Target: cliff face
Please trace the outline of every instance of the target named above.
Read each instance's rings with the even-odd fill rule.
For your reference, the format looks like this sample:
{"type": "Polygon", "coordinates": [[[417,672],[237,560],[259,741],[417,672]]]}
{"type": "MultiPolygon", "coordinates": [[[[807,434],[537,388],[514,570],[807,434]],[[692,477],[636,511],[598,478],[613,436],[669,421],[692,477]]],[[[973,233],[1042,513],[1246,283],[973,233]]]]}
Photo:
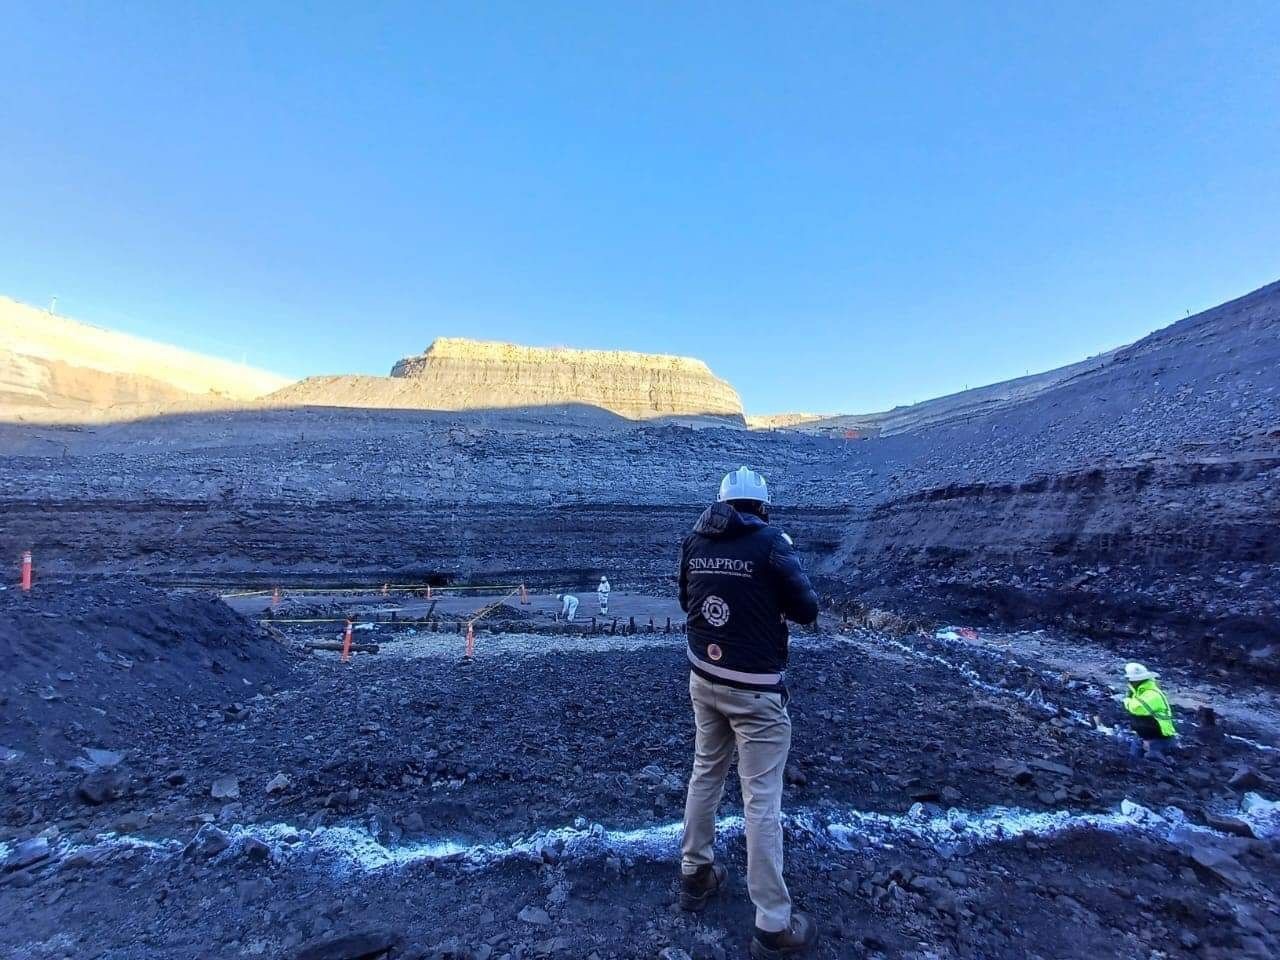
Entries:
{"type": "Polygon", "coordinates": [[[976,622],[1057,625],[1111,639],[1131,650],[1143,640],[1155,640],[1166,657],[1174,653],[1249,663],[1252,669],[1280,677],[1280,608],[1275,601],[1280,584],[1280,494],[1280,431],[1276,437],[1259,439],[1255,450],[1191,459],[1161,459],[1037,478],[1026,482],[957,484],[923,491],[881,504],[852,524],[843,549],[827,562],[827,569],[856,586],[867,601],[976,622]]]}
{"type": "Polygon", "coordinates": [[[503,343],[441,337],[421,355],[400,360],[392,369],[392,377],[412,379],[461,407],[522,407],[575,403],[599,407],[631,419],[704,414],[741,419],[742,407],[739,396],[729,384],[715,377],[704,362],[692,358],[631,352],[529,347],[503,343]]]}
{"type": "Polygon", "coordinates": [[[665,417],[715,417],[743,423],[741,400],[729,384],[715,377],[704,362],[690,358],[629,352],[527,347],[503,343],[444,338],[435,340],[425,353],[398,361],[389,377],[311,377],[271,396],[274,404],[378,407],[456,411],[579,406],[597,408],[635,421],[665,417]]]}

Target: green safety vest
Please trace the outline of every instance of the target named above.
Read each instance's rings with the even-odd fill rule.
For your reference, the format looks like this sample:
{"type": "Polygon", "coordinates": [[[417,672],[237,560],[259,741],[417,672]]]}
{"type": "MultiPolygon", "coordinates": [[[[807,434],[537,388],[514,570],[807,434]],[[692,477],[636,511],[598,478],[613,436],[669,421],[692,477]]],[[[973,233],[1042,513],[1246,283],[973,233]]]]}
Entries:
{"type": "Polygon", "coordinates": [[[1163,737],[1172,737],[1177,735],[1169,702],[1154,680],[1146,680],[1134,687],[1124,701],[1124,706],[1128,713],[1134,716],[1149,716],[1155,719],[1163,737]]]}

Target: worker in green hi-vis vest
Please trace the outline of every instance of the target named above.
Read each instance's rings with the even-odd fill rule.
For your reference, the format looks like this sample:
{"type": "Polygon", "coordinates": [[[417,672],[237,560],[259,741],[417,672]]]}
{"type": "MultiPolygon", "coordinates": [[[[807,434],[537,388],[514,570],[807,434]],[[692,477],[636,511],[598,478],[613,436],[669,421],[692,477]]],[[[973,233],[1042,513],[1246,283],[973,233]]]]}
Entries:
{"type": "Polygon", "coordinates": [[[1173,746],[1177,733],[1168,699],[1157,683],[1158,675],[1140,663],[1130,662],[1123,668],[1129,688],[1123,702],[1135,738],[1131,743],[1131,757],[1137,759],[1144,756],[1155,759],[1171,759],[1173,746]]]}

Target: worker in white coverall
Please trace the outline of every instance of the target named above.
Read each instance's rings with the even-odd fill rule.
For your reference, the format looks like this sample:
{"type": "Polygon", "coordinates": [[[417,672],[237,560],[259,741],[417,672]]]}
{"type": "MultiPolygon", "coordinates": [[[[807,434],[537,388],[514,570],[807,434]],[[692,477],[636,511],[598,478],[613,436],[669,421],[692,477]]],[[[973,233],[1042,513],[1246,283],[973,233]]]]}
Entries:
{"type": "Polygon", "coordinates": [[[573,622],[575,618],[579,602],[575,596],[566,594],[556,596],[562,601],[562,608],[561,613],[567,622],[573,622]]]}
{"type": "Polygon", "coordinates": [[[609,582],[606,576],[601,576],[597,591],[597,595],[600,615],[604,616],[608,614],[608,606],[611,587],[609,582]]]}

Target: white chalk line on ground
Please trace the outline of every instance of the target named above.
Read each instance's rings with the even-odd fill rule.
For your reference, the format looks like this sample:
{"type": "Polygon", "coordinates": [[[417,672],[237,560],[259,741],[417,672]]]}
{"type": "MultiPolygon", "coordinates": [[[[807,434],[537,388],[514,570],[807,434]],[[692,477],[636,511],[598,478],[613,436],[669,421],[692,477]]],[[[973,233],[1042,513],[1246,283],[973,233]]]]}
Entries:
{"type": "MultiPolygon", "coordinates": [[[[582,861],[612,857],[634,861],[674,862],[678,857],[682,824],[678,821],[627,829],[611,829],[579,818],[573,825],[544,830],[509,842],[469,843],[455,839],[437,839],[390,845],[380,842],[371,831],[356,825],[300,829],[284,823],[234,826],[225,831],[231,845],[213,859],[235,858],[250,839],[267,844],[276,863],[314,866],[338,875],[396,870],[438,861],[453,861],[471,869],[489,869],[509,862],[582,861]]],[[[919,803],[903,815],[834,808],[783,813],[788,840],[840,852],[872,848],[893,849],[902,843],[922,843],[947,856],[1026,837],[1046,839],[1084,830],[1145,835],[1171,843],[1192,833],[1218,837],[1214,830],[1190,823],[1179,809],[1170,807],[1159,813],[1126,800],[1115,811],[1100,813],[1030,810],[997,806],[978,811],[951,810],[931,816],[919,803]]],[[[105,853],[126,849],[166,858],[180,855],[187,845],[176,839],[154,840],[125,835],[103,834],[90,844],[56,844],[55,855],[61,858],[78,852],[105,853]]],[[[1239,814],[1262,837],[1280,836],[1280,804],[1249,793],[1239,814]]],[[[742,836],[744,824],[740,816],[725,816],[717,822],[718,839],[723,842],[742,836]]],[[[8,856],[15,844],[0,842],[0,860],[8,856]]]]}
{"type": "Polygon", "coordinates": [[[1280,751],[1280,748],[1261,743],[1239,735],[1231,734],[1225,734],[1227,738],[1240,742],[1260,751],[1267,752],[1275,752],[1280,751]]]}
{"type": "MultiPolygon", "coordinates": [[[[1126,730],[1095,724],[1092,717],[1048,701],[1037,689],[1028,692],[988,683],[972,668],[965,664],[955,663],[942,656],[881,634],[874,634],[874,638],[838,636],[846,643],[868,642],[884,644],[915,658],[936,664],[958,674],[975,687],[997,695],[1015,698],[1049,715],[1063,717],[1082,728],[1107,738],[1123,738],[1129,735],[1126,730]]],[[[1280,749],[1239,735],[1227,733],[1226,737],[1263,752],[1276,752],[1280,749]]],[[[992,652],[987,657],[999,661],[1003,659],[1024,668],[1048,682],[1048,676],[1012,658],[1002,658],[992,652]]],[[[936,636],[931,639],[945,646],[955,646],[945,638],[936,636]]],[[[963,652],[972,656],[972,649],[966,645],[963,652]]]]}
{"type": "Polygon", "coordinates": [[[977,671],[967,665],[955,663],[939,655],[881,634],[876,634],[874,641],[864,637],[839,637],[845,643],[872,642],[889,646],[912,657],[932,663],[958,674],[972,686],[996,695],[1015,698],[1048,715],[1065,717],[1077,725],[1103,736],[1112,737],[1117,733],[1111,728],[1096,726],[1090,718],[1078,712],[1057,705],[1047,700],[1036,690],[1030,693],[989,683],[981,678],[977,671]]]}

